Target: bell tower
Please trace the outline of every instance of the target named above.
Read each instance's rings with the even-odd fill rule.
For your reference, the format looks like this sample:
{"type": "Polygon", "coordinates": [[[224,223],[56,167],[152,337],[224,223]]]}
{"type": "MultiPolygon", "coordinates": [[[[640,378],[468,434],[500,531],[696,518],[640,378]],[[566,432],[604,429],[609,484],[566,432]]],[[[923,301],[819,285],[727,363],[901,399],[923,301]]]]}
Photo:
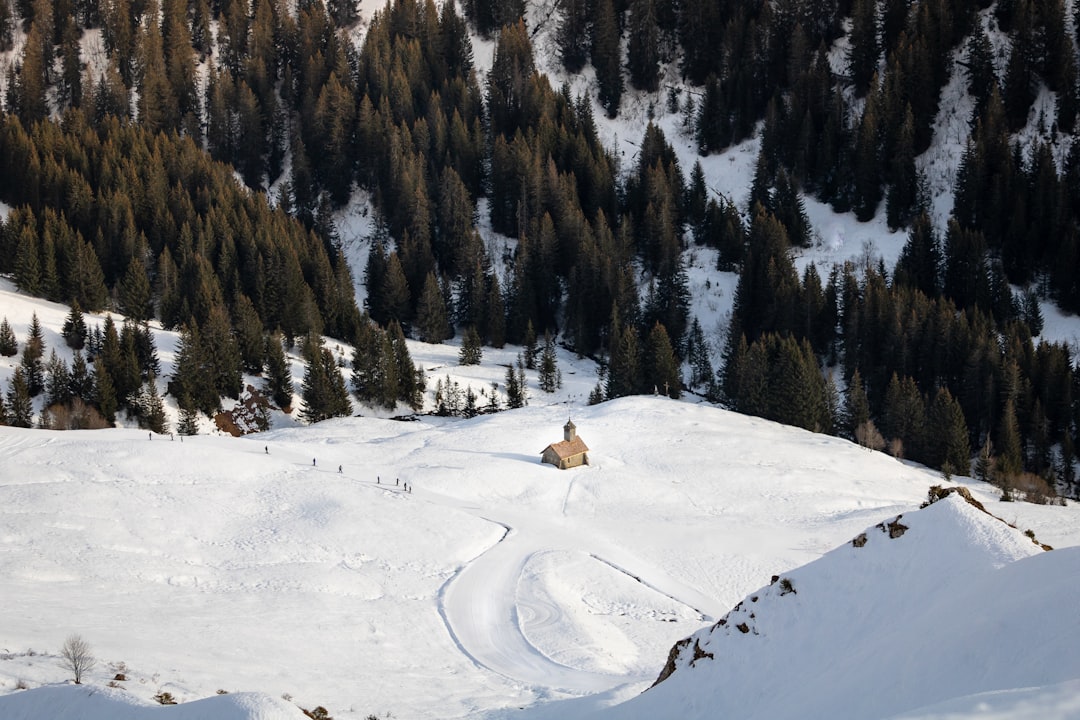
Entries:
{"type": "Polygon", "coordinates": [[[573,441],[576,437],[576,427],[572,421],[568,418],[567,422],[564,426],[564,440],[568,442],[573,441]]]}

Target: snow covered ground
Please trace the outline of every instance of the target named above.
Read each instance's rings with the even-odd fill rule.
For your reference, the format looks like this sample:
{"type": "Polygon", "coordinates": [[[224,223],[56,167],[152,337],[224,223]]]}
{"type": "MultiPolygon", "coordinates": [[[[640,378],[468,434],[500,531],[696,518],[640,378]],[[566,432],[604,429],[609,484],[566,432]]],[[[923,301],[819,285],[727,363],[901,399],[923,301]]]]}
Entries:
{"type": "MultiPolygon", "coordinates": [[[[132,429],[70,433],[0,428],[0,576],[5,580],[0,632],[0,717],[15,717],[30,689],[65,681],[55,655],[68,633],[81,632],[101,659],[89,682],[103,685],[123,668],[119,692],[144,701],[165,690],[184,703],[228,691],[257,691],[310,709],[321,704],[335,717],[513,717],[557,709],[561,716],[631,697],[654,680],[672,644],[722,616],[752,590],[849,540],[868,526],[914,509],[939,476],[841,441],[698,405],[642,396],[593,406],[540,405],[465,421],[348,418],[241,438],[208,436],[171,440],[132,429]],[[590,449],[591,466],[563,472],[538,462],[539,450],[560,436],[569,412],[590,449]]],[[[997,503],[989,488],[972,487],[995,510],[1054,546],[1080,545],[1076,508],[997,503]]]]}

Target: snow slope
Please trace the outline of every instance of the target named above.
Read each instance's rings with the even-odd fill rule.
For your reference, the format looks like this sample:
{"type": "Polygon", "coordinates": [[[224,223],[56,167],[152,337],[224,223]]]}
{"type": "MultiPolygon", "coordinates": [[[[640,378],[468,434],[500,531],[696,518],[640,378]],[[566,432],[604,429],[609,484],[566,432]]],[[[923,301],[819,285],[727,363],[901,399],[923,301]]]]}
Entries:
{"type": "MultiPolygon", "coordinates": [[[[662,716],[688,718],[881,718],[913,711],[908,717],[936,717],[946,710],[916,710],[929,705],[977,708],[985,695],[1050,686],[1040,697],[1065,696],[1080,678],[1080,618],[1072,609],[1076,578],[1080,572],[1080,547],[1045,552],[1020,532],[953,495],[928,507],[867,530],[857,542],[846,544],[750,595],[720,622],[690,637],[674,660],[674,674],[638,698],[603,715],[621,720],[662,716]]],[[[1080,707],[1070,700],[1055,710],[1044,705],[1042,717],[1076,717],[1080,707]]]]}
{"type": "MultiPolygon", "coordinates": [[[[713,621],[776,573],[805,565],[880,520],[913,510],[939,476],[848,443],[709,407],[651,397],[634,397],[588,407],[554,403],[462,421],[348,418],[241,438],[208,435],[172,441],[131,429],[72,433],[0,428],[0,577],[5,578],[0,625],[0,718],[17,698],[66,679],[54,653],[70,632],[82,633],[102,661],[88,679],[100,687],[125,663],[124,693],[145,701],[163,690],[185,703],[226,690],[256,691],[309,708],[324,705],[334,717],[517,717],[540,717],[547,710],[572,718],[565,699],[582,712],[628,698],[652,683],[673,643],[713,621]],[[559,437],[569,410],[590,449],[591,466],[564,472],[538,463],[540,449],[559,437]]],[[[1012,520],[1055,546],[1080,545],[1076,508],[994,504],[1012,520]]],[[[1031,593],[1066,595],[1032,575],[1031,593]]],[[[970,486],[984,503],[995,500],[991,488],[970,486]]]]}
{"type": "Polygon", "coordinates": [[[155,720],[162,717],[171,720],[291,720],[303,720],[306,716],[294,704],[259,693],[224,694],[169,707],[136,700],[123,691],[108,687],[59,685],[36,689],[5,698],[2,708],[5,720],[39,720],[43,718],[62,718],[66,720],[155,720]]]}

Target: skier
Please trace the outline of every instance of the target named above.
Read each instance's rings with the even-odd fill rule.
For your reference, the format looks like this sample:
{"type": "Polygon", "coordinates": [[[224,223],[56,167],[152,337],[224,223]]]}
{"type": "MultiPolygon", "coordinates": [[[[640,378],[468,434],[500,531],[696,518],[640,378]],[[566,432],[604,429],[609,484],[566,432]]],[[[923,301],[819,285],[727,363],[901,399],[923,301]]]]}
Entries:
{"type": "Polygon", "coordinates": [[[313,458],[313,467],[316,466],[316,460],[317,459],[313,458]]]}
{"type": "Polygon", "coordinates": [[[339,465],[339,468],[338,471],[340,475],[342,472],[342,465],[339,465]]]}

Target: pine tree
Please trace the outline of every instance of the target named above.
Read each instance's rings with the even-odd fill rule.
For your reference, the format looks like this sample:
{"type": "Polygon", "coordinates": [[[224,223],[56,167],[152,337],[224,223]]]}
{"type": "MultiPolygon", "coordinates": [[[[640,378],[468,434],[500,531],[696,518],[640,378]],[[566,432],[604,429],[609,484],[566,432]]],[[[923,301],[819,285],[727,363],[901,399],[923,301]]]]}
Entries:
{"type": "Polygon", "coordinates": [[[505,378],[508,408],[512,409],[524,407],[527,403],[526,398],[526,388],[524,380],[524,363],[522,358],[519,354],[517,361],[517,371],[513,365],[508,366],[505,378]]]}
{"type": "Polygon", "coordinates": [[[713,382],[715,377],[711,362],[709,345],[705,338],[699,319],[695,316],[691,326],[689,337],[687,354],[691,369],[691,377],[690,384],[692,388],[700,388],[713,382]]]}
{"type": "Polygon", "coordinates": [[[291,412],[294,388],[289,363],[285,355],[283,345],[283,339],[279,332],[265,337],[264,348],[265,382],[264,387],[274,405],[286,413],[291,412]]]}
{"type": "Polygon", "coordinates": [[[140,256],[136,255],[131,259],[126,272],[118,288],[118,297],[120,309],[127,317],[137,321],[149,320],[154,314],[150,282],[145,264],[140,256]]]}
{"type": "Polygon", "coordinates": [[[301,393],[304,401],[304,406],[300,413],[301,417],[309,423],[315,423],[329,418],[349,416],[352,410],[344,380],[331,351],[324,346],[320,337],[312,334],[306,339],[304,352],[307,363],[303,380],[301,393]]]}
{"type": "Polygon", "coordinates": [[[649,92],[655,92],[659,86],[660,41],[654,0],[632,0],[631,5],[628,32],[628,63],[631,83],[635,88],[649,92]]]}
{"type": "Polygon", "coordinates": [[[24,346],[20,361],[28,391],[31,397],[37,397],[44,389],[45,381],[44,364],[43,360],[45,347],[43,331],[35,311],[32,317],[32,321],[29,329],[27,342],[24,346]]]}
{"type": "Polygon", "coordinates": [[[617,18],[612,0],[597,0],[594,4],[593,27],[593,39],[591,57],[592,63],[595,68],[599,87],[599,101],[610,119],[617,116],[624,87],[622,78],[620,34],[617,18]]]}
{"type": "Polygon", "coordinates": [[[482,350],[480,337],[475,327],[471,326],[465,330],[459,356],[459,365],[480,365],[482,358],[482,350]]]}
{"type": "Polygon", "coordinates": [[[998,429],[998,440],[996,445],[1000,450],[998,460],[1003,482],[1007,484],[1023,470],[1023,462],[1022,447],[1014,399],[1010,397],[1006,402],[1002,411],[998,429]]]}
{"type": "Polygon", "coordinates": [[[919,290],[928,297],[936,297],[940,290],[939,278],[941,270],[941,257],[938,240],[931,221],[927,213],[922,213],[915,220],[899,258],[894,273],[894,284],[904,285],[919,290]]]}
{"type": "Polygon", "coordinates": [[[177,431],[179,435],[193,436],[198,434],[198,410],[189,396],[182,396],[178,399],[179,413],[177,431]]]}
{"type": "Polygon", "coordinates": [[[386,335],[391,351],[389,358],[393,360],[397,381],[398,393],[397,398],[406,403],[415,410],[422,406],[425,383],[423,371],[414,365],[407,344],[403,330],[399,323],[393,321],[387,328],[386,335]]]}
{"type": "Polygon", "coordinates": [[[642,383],[647,388],[651,386],[654,392],[660,392],[674,399],[681,397],[681,380],[679,366],[666,329],[663,324],[656,322],[648,335],[642,354],[642,383]]]}
{"type": "Polygon", "coordinates": [[[941,387],[937,392],[927,414],[928,427],[927,432],[929,463],[952,474],[968,475],[971,457],[967,426],[962,409],[947,388],[941,387]]]}
{"type": "Polygon", "coordinates": [[[57,356],[54,349],[50,354],[50,358],[47,364],[46,399],[45,406],[50,407],[56,405],[66,405],[72,398],[71,374],[65,362],[57,356]]]}
{"type": "Polygon", "coordinates": [[[416,318],[416,328],[422,341],[429,343],[440,343],[449,337],[449,325],[447,317],[447,310],[439,283],[433,271],[429,272],[425,281],[424,288],[417,307],[416,318]]]}
{"type": "Polygon", "coordinates": [[[200,329],[202,334],[201,343],[203,366],[216,395],[237,399],[243,387],[242,376],[242,362],[240,352],[227,312],[222,305],[216,305],[211,309],[206,322],[200,329]]]}
{"type": "Polygon", "coordinates": [[[258,374],[262,372],[265,361],[265,346],[262,322],[253,304],[246,294],[238,293],[232,305],[232,317],[233,333],[241,361],[242,370],[246,373],[253,374],[258,374]]]}
{"type": "Polygon", "coordinates": [[[14,427],[29,428],[33,426],[33,406],[32,399],[22,368],[17,367],[12,376],[12,380],[7,395],[7,425],[14,427]]]}
{"type": "Polygon", "coordinates": [[[562,13],[556,31],[556,43],[563,66],[569,73],[577,73],[582,69],[589,56],[589,34],[588,29],[589,15],[589,3],[584,0],[568,0],[562,3],[562,13]]]}
{"type": "Polygon", "coordinates": [[[103,361],[100,357],[94,363],[93,383],[94,389],[94,404],[107,423],[111,426],[115,423],[118,401],[116,391],[110,374],[103,361]]]}
{"type": "Polygon", "coordinates": [[[156,379],[152,375],[144,385],[139,398],[139,423],[140,427],[159,434],[164,434],[168,432],[168,422],[166,417],[162,400],[157,389],[156,379]]]}
{"type": "Polygon", "coordinates": [[[870,421],[870,408],[865,386],[857,368],[848,383],[844,416],[845,431],[850,439],[858,439],[859,428],[864,427],[866,423],[870,421]]]}
{"type": "Polygon", "coordinates": [[[848,73],[858,97],[864,96],[873,89],[871,80],[877,71],[880,54],[880,47],[878,43],[878,31],[876,15],[876,3],[872,0],[854,0],[852,8],[853,19],[848,56],[848,73]]]}
{"type": "Polygon", "coordinates": [[[83,314],[79,303],[76,301],[72,303],[71,310],[66,318],[62,328],[62,335],[68,347],[76,350],[80,350],[85,347],[87,334],[87,330],[83,314]]]}
{"type": "Polygon", "coordinates": [[[616,343],[612,348],[608,368],[608,375],[606,389],[606,395],[608,399],[627,396],[638,393],[641,386],[641,377],[637,331],[632,325],[626,325],[619,334],[616,343]]]}
{"type": "Polygon", "coordinates": [[[542,391],[548,393],[553,393],[561,384],[554,339],[550,333],[545,333],[544,345],[540,357],[538,379],[539,386],[542,391]]]}
{"type": "Polygon", "coordinates": [[[523,342],[523,354],[525,367],[531,370],[535,370],[538,353],[537,337],[533,325],[531,318],[527,323],[525,335],[523,342]]]}
{"type": "Polygon", "coordinates": [[[0,322],[0,356],[7,357],[15,356],[18,352],[18,345],[16,337],[10,324],[5,316],[0,322]]]}
{"type": "Polygon", "coordinates": [[[78,398],[89,406],[94,400],[93,378],[87,366],[86,361],[81,351],[77,350],[73,353],[73,357],[69,377],[69,395],[73,398],[78,398]]]}

